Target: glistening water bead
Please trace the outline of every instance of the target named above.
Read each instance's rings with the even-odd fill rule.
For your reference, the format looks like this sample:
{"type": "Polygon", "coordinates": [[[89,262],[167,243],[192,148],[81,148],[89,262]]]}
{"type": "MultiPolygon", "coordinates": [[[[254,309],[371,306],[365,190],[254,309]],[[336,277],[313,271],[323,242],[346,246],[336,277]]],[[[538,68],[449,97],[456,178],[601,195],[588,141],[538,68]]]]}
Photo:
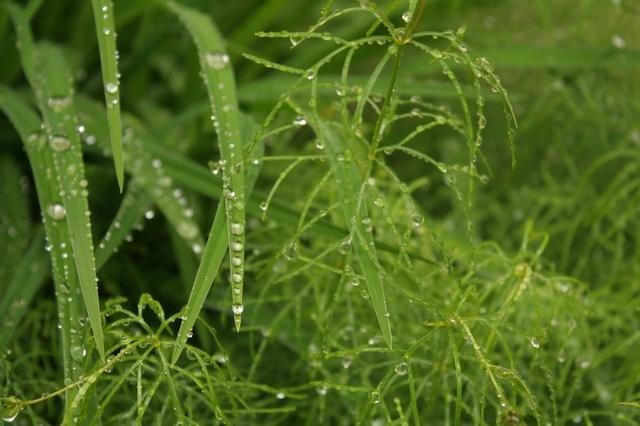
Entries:
{"type": "Polygon", "coordinates": [[[205,61],[209,67],[215,70],[220,70],[224,68],[229,62],[229,56],[225,53],[216,52],[214,53],[207,53],[205,56],[205,61]]]}
{"type": "Polygon", "coordinates": [[[114,83],[107,83],[105,87],[106,91],[110,94],[116,94],[118,91],[118,85],[114,83]]]}
{"type": "Polygon", "coordinates": [[[398,363],[395,368],[395,371],[397,375],[402,376],[406,375],[408,372],[408,365],[405,361],[398,363]]]}
{"type": "Polygon", "coordinates": [[[57,220],[62,220],[65,218],[66,212],[65,207],[58,203],[50,205],[47,209],[47,213],[52,219],[57,220]]]}
{"type": "Polygon", "coordinates": [[[70,142],[66,137],[62,136],[53,136],[50,141],[50,145],[53,150],[57,152],[61,152],[67,150],[70,146],[70,142]]]}
{"type": "Polygon", "coordinates": [[[232,311],[234,315],[241,315],[243,312],[244,308],[242,304],[234,304],[232,307],[232,311]]]}
{"type": "Polygon", "coordinates": [[[242,224],[238,222],[236,222],[231,224],[231,233],[234,235],[239,236],[237,235],[242,235],[244,228],[242,224]]]}

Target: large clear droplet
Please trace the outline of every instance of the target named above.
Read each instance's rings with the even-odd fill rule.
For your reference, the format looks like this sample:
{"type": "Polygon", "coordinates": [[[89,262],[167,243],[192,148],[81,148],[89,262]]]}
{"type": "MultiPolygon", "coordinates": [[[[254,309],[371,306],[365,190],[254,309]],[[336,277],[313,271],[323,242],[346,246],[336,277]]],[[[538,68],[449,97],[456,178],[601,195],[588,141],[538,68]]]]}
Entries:
{"type": "Polygon", "coordinates": [[[406,375],[408,372],[408,365],[406,362],[402,361],[403,362],[398,363],[395,368],[395,371],[397,375],[402,376],[406,375]]]}
{"type": "Polygon", "coordinates": [[[51,138],[50,142],[51,148],[55,151],[59,152],[67,150],[70,146],[70,142],[69,141],[66,137],[62,136],[55,136],[51,138]]]}
{"type": "Polygon", "coordinates": [[[231,228],[230,229],[232,234],[235,235],[242,235],[244,228],[242,224],[238,222],[236,222],[231,224],[231,228]]]}
{"type": "Polygon", "coordinates": [[[81,346],[72,346],[70,350],[70,354],[73,359],[77,361],[83,359],[87,352],[85,348],[81,346]]]}
{"type": "Polygon", "coordinates": [[[234,315],[241,315],[243,312],[244,308],[242,304],[234,304],[232,307],[232,311],[234,315]]]}
{"type": "Polygon", "coordinates": [[[118,91],[118,85],[114,83],[107,83],[105,86],[105,90],[110,94],[116,94],[118,91]]]}
{"type": "Polygon", "coordinates": [[[58,203],[51,205],[47,207],[47,213],[52,219],[57,220],[62,220],[65,218],[66,212],[64,206],[58,203]]]}
{"type": "Polygon", "coordinates": [[[340,253],[344,255],[348,254],[350,250],[351,246],[351,238],[352,237],[348,236],[341,241],[338,248],[340,253]]]}

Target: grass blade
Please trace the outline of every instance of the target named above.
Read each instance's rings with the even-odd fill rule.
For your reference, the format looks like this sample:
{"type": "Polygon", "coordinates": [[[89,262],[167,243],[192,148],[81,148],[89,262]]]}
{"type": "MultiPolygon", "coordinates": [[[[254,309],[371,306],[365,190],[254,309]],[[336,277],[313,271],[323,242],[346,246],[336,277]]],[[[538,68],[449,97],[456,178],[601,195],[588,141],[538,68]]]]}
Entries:
{"type": "MultiPolygon", "coordinates": [[[[41,209],[47,240],[57,298],[58,319],[60,328],[65,381],[71,382],[77,380],[83,370],[80,359],[72,354],[82,353],[84,327],[78,320],[85,314],[80,299],[80,292],[75,264],[65,248],[71,245],[68,230],[63,221],[58,219],[57,215],[49,213],[49,207],[57,205],[59,201],[57,179],[51,150],[47,147],[46,138],[41,133],[41,122],[39,117],[21,97],[7,89],[0,87],[0,107],[7,115],[21,137],[27,153],[35,182],[39,202],[41,209]]],[[[73,395],[72,390],[67,401],[67,405],[73,395]]]]}
{"type": "MultiPolygon", "coordinates": [[[[172,364],[178,360],[190,333],[198,317],[213,283],[215,277],[225,255],[228,245],[228,237],[225,231],[225,218],[222,200],[218,206],[201,261],[196,274],[189,299],[187,303],[172,356],[172,364]]],[[[255,164],[251,163],[247,172],[247,185],[246,192],[248,198],[251,194],[259,173],[261,163],[255,164]]],[[[262,157],[263,145],[257,144],[252,157],[257,158],[262,157]]],[[[248,141],[250,136],[246,135],[243,140],[248,141]]]]}
{"type": "Polygon", "coordinates": [[[102,72],[105,100],[107,108],[107,115],[111,145],[118,184],[122,193],[124,183],[124,166],[121,116],[120,111],[118,60],[113,4],[110,0],[92,0],[93,12],[95,20],[102,72]]]}
{"type": "Polygon", "coordinates": [[[73,255],[89,320],[100,355],[104,358],[104,351],[96,273],[94,254],[89,216],[87,182],[84,176],[84,167],[81,150],[81,143],[76,131],[77,123],[73,109],[72,89],[69,83],[71,78],[61,53],[57,48],[46,45],[39,49],[42,61],[41,69],[48,71],[42,76],[42,92],[49,105],[51,99],[69,99],[69,104],[63,108],[56,109],[41,107],[48,129],[49,142],[53,150],[54,165],[58,172],[59,184],[62,188],[65,213],[73,250],[73,255]]]}
{"type": "Polygon", "coordinates": [[[228,233],[233,305],[234,321],[237,330],[239,330],[243,308],[242,297],[244,273],[245,221],[245,185],[242,138],[240,127],[240,119],[233,71],[221,35],[208,17],[200,12],[180,5],[174,2],[164,2],[170,10],[176,14],[190,33],[196,44],[200,58],[202,73],[212,107],[214,126],[217,132],[221,157],[220,163],[223,174],[223,191],[228,233]]]}
{"type": "Polygon", "coordinates": [[[61,52],[51,45],[36,46],[33,41],[24,12],[14,4],[9,4],[10,14],[15,23],[20,55],[25,73],[37,96],[38,105],[43,115],[48,142],[46,149],[50,151],[57,177],[57,196],[62,198],[62,205],[58,202],[46,206],[47,212],[56,219],[66,219],[66,226],[72,249],[79,283],[98,352],[104,359],[104,349],[93,247],[87,198],[88,194],[79,136],[76,131],[77,123],[73,103],[73,92],[70,73],[61,52]]]}

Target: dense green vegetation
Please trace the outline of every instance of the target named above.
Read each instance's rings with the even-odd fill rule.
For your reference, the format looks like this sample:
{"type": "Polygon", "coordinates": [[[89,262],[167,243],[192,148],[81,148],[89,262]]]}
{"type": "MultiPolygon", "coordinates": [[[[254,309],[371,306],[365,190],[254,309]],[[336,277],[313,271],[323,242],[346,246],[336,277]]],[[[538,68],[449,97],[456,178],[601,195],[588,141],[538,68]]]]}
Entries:
{"type": "Polygon", "coordinates": [[[164,0],[0,1],[0,325],[0,411],[4,420],[18,424],[370,424],[374,425],[475,424],[637,424],[640,420],[640,50],[640,3],[634,0],[262,0],[242,1],[164,0]]]}

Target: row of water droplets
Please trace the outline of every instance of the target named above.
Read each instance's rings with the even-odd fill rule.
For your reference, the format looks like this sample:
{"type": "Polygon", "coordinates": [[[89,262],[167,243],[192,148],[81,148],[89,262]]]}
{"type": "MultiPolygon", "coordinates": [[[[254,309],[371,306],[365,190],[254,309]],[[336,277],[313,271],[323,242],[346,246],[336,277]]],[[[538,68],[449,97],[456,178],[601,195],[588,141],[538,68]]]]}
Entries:
{"type": "Polygon", "coordinates": [[[104,82],[104,89],[107,107],[109,109],[119,108],[119,97],[120,75],[118,68],[119,53],[115,43],[117,35],[115,31],[113,12],[113,7],[110,0],[103,0],[99,11],[94,12],[99,14],[99,18],[96,21],[98,28],[98,33],[107,38],[107,48],[108,54],[111,54],[110,49],[113,45],[113,64],[109,61],[103,64],[105,75],[103,76],[104,82]]]}
{"type": "MultiPolygon", "coordinates": [[[[87,203],[88,183],[85,179],[81,152],[74,139],[67,137],[65,129],[75,129],[75,116],[72,110],[72,96],[68,94],[63,96],[51,96],[46,99],[46,106],[57,124],[54,128],[48,119],[43,126],[48,138],[38,134],[31,135],[27,140],[28,150],[33,149],[40,152],[39,158],[43,159],[46,177],[49,182],[56,182],[57,193],[50,193],[51,203],[43,207],[43,218],[47,232],[47,242],[45,249],[51,253],[52,265],[55,279],[59,321],[58,328],[63,330],[62,337],[70,351],[64,356],[70,356],[71,360],[65,362],[65,381],[69,382],[77,378],[81,371],[81,362],[87,351],[84,345],[84,335],[88,322],[84,308],[81,304],[82,296],[69,231],[66,221],[68,212],[65,205],[72,205],[83,210],[83,219],[77,224],[86,227],[84,236],[91,246],[90,255],[92,257],[90,273],[97,287],[97,280],[93,257],[91,226],[89,219],[90,214],[87,203]]],[[[84,238],[80,234],[74,238],[84,238]]]]}
{"type": "Polygon", "coordinates": [[[229,93],[236,89],[232,87],[225,87],[224,80],[225,73],[229,73],[230,58],[226,52],[207,52],[202,57],[203,70],[202,75],[212,97],[211,101],[212,111],[211,119],[218,136],[221,158],[216,169],[222,171],[222,187],[228,226],[230,265],[230,279],[232,291],[232,309],[235,327],[239,330],[244,307],[242,301],[244,278],[245,220],[245,210],[243,146],[239,128],[237,107],[234,99],[229,99],[229,93]]]}

